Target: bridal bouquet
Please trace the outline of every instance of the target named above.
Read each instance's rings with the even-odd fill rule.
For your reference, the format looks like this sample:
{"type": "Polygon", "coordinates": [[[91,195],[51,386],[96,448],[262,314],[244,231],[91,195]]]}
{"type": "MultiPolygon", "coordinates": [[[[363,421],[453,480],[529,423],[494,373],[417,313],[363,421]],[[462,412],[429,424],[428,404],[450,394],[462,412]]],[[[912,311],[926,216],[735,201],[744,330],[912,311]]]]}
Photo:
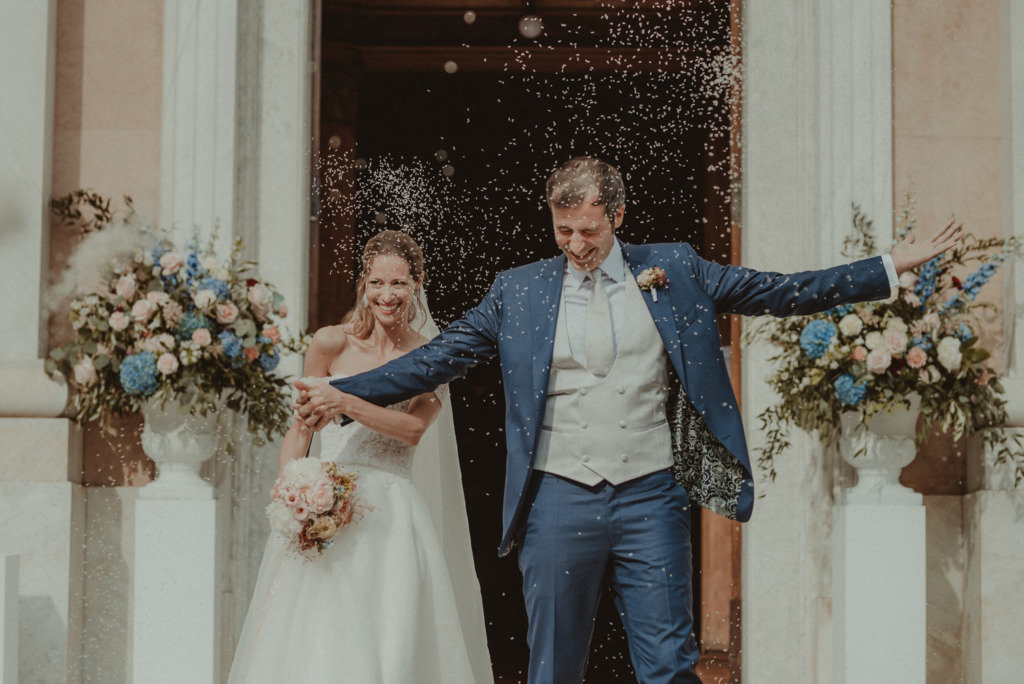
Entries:
{"type": "Polygon", "coordinates": [[[321,555],[333,542],[333,537],[353,520],[356,509],[354,498],[357,475],[341,471],[335,463],[322,462],[311,458],[300,458],[289,461],[284,467],[271,492],[272,500],[266,511],[273,530],[295,544],[302,551],[316,548],[321,555]]]}
{"type": "Polygon", "coordinates": [[[147,401],[157,401],[161,406],[171,399],[205,414],[224,405],[246,416],[257,442],[285,432],[290,422],[289,395],[285,380],[273,374],[284,350],[301,351],[305,343],[302,338],[288,339],[279,330],[279,321],[287,312],[281,295],[253,273],[256,264],[243,259],[241,241],[236,241],[226,262],[214,254],[212,241],[204,247],[194,241],[182,250],[158,232],[137,222],[133,214],[118,223],[103,214],[104,223],[89,230],[77,253],[88,254],[94,263],[87,270],[87,287],[76,282],[68,311],[75,339],[52,351],[46,365],[49,372],[60,372],[76,390],[73,399],[77,422],[101,420],[107,412],[124,413],[140,409],[147,401]]]}
{"type": "MultiPolygon", "coordinates": [[[[780,398],[758,416],[767,441],[759,450],[759,465],[774,479],[774,458],[788,446],[787,429],[791,424],[818,435],[827,444],[835,444],[842,412],[852,412],[863,426],[876,413],[909,407],[911,394],[919,395],[923,420],[916,439],[919,446],[935,422],[956,439],[980,431],[988,445],[994,446],[999,460],[1016,459],[1018,480],[1024,476],[1024,446],[1016,441],[1011,447],[994,428],[1006,424],[1004,389],[992,368],[986,363],[991,354],[979,344],[980,311],[995,306],[975,301],[977,294],[1008,256],[1019,250],[1019,239],[980,239],[968,233],[960,246],[901,276],[899,292],[887,300],[840,306],[819,314],[764,322],[750,331],[746,339],[766,339],[779,349],[770,359],[776,367],[768,381],[780,398]],[[968,273],[962,280],[957,274],[968,273]]],[[[855,208],[853,233],[844,241],[844,257],[855,258],[877,254],[869,220],[855,208]]],[[[914,217],[908,206],[901,215],[898,233],[900,240],[914,229],[914,217]]]]}

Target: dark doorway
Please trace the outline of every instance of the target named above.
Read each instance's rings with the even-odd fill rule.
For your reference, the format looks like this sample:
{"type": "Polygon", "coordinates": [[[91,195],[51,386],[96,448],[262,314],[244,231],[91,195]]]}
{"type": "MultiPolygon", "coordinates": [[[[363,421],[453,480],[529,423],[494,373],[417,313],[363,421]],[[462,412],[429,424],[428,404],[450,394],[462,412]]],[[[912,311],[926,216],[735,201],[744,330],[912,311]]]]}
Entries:
{"type": "MultiPolygon", "coordinates": [[[[320,200],[314,254],[315,272],[313,321],[318,325],[336,322],[352,303],[351,286],[356,254],[368,238],[383,227],[408,230],[423,246],[431,281],[428,287],[433,314],[442,327],[478,302],[499,271],[557,254],[542,186],[551,168],[572,156],[589,153],[621,169],[627,183],[627,215],[618,236],[629,243],[689,241],[705,257],[728,263],[732,254],[730,108],[700,69],[662,69],[650,54],[616,66],[614,55],[587,53],[594,45],[566,47],[548,33],[557,55],[510,53],[518,45],[535,46],[514,32],[520,9],[478,11],[484,30],[469,32],[461,11],[407,9],[398,4],[373,10],[340,1],[324,6],[320,120],[320,200]],[[599,67],[572,59],[579,54],[590,55],[599,67]]],[[[499,368],[496,360],[481,365],[451,387],[476,564],[483,589],[491,653],[498,681],[525,681],[528,658],[521,578],[515,557],[498,558],[504,469],[504,409],[499,368]]],[[[610,596],[603,597],[595,625],[587,682],[619,682],[633,678],[624,634],[610,596]]],[[[692,50],[728,50],[730,38],[730,3],[698,2],[700,35],[692,45],[668,45],[691,57],[692,50]]],[[[571,21],[596,44],[615,26],[597,14],[563,5],[544,16],[545,25],[564,28],[571,21]]],[[[691,527],[694,531],[695,607],[701,606],[701,520],[696,509],[691,527]]],[[[697,18],[671,16],[675,30],[697,18]]],[[[730,341],[729,325],[723,325],[723,340],[730,341]]],[[[659,15],[641,14],[652,23],[659,15]]]]}

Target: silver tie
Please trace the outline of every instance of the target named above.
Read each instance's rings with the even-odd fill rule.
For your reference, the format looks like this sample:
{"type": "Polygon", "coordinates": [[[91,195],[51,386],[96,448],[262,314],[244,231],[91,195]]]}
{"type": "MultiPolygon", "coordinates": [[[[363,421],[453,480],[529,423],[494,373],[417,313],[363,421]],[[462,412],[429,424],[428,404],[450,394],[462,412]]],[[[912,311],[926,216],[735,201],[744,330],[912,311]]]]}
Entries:
{"type": "Polygon", "coordinates": [[[588,371],[597,377],[604,377],[610,372],[615,356],[613,335],[612,331],[609,302],[600,268],[588,272],[593,285],[593,290],[588,303],[586,318],[586,366],[588,371]]]}

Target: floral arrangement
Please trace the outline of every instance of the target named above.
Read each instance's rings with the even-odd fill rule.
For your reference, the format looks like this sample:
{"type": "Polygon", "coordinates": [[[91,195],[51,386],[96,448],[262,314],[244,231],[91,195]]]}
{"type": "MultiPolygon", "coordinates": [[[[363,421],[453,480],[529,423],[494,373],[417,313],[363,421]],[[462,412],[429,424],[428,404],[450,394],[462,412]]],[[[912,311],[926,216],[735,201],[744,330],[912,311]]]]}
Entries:
{"type": "Polygon", "coordinates": [[[314,548],[321,554],[333,543],[333,537],[344,527],[352,522],[356,509],[355,496],[357,475],[341,471],[335,463],[324,462],[310,458],[298,458],[286,463],[271,492],[272,500],[266,510],[272,529],[295,544],[299,550],[304,551],[314,548]]]}
{"type": "MultiPolygon", "coordinates": [[[[910,396],[919,395],[922,421],[915,440],[919,446],[935,423],[956,439],[981,431],[986,443],[995,447],[998,460],[1014,459],[1018,480],[1024,478],[1024,446],[1016,439],[1009,445],[995,428],[1006,424],[1004,389],[992,368],[986,364],[991,354],[979,344],[980,312],[995,306],[976,301],[976,296],[1004,261],[1019,250],[1019,239],[979,239],[968,232],[960,245],[900,277],[900,290],[887,300],[843,305],[816,315],[765,321],[749,330],[745,339],[766,339],[780,350],[769,359],[776,367],[768,381],[780,398],[758,416],[767,441],[758,451],[758,465],[774,480],[774,458],[788,446],[787,431],[792,424],[818,436],[827,444],[836,445],[841,413],[854,412],[862,426],[878,412],[910,407],[910,396]],[[956,275],[974,266],[963,281],[956,275]]],[[[855,206],[852,233],[844,242],[843,255],[851,259],[877,254],[870,222],[855,206]]],[[[898,221],[898,240],[916,228],[910,200],[898,221]]]]}
{"type": "MultiPolygon", "coordinates": [[[[270,285],[251,274],[256,264],[242,259],[243,243],[237,240],[226,263],[215,256],[212,241],[203,249],[195,241],[181,252],[167,238],[143,226],[121,224],[109,230],[125,241],[135,241],[129,251],[99,252],[104,258],[98,278],[70,301],[69,316],[75,336],[72,341],[51,351],[47,371],[61,373],[76,390],[73,397],[77,422],[102,420],[108,412],[123,413],[139,410],[147,401],[156,400],[161,406],[172,399],[203,414],[224,406],[245,415],[257,442],[285,432],[291,420],[287,382],[273,374],[284,350],[303,351],[305,339],[285,339],[277,323],[288,314],[282,297],[270,285]]],[[[93,232],[86,240],[98,238],[107,228],[93,232]]]]}

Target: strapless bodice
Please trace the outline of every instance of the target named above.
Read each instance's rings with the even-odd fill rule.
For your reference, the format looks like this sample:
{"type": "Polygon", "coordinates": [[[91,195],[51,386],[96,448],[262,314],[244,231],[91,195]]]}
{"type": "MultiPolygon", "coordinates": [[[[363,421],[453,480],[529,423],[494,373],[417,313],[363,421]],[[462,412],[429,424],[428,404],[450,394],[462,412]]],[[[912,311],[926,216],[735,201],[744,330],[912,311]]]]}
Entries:
{"type": "MultiPolygon", "coordinates": [[[[397,439],[382,434],[354,421],[344,425],[334,422],[321,430],[321,460],[357,466],[367,466],[409,477],[415,447],[397,439]]],[[[408,408],[410,400],[388,406],[388,408],[404,412],[408,408]]],[[[329,380],[346,376],[341,373],[324,379],[329,380]]]]}

